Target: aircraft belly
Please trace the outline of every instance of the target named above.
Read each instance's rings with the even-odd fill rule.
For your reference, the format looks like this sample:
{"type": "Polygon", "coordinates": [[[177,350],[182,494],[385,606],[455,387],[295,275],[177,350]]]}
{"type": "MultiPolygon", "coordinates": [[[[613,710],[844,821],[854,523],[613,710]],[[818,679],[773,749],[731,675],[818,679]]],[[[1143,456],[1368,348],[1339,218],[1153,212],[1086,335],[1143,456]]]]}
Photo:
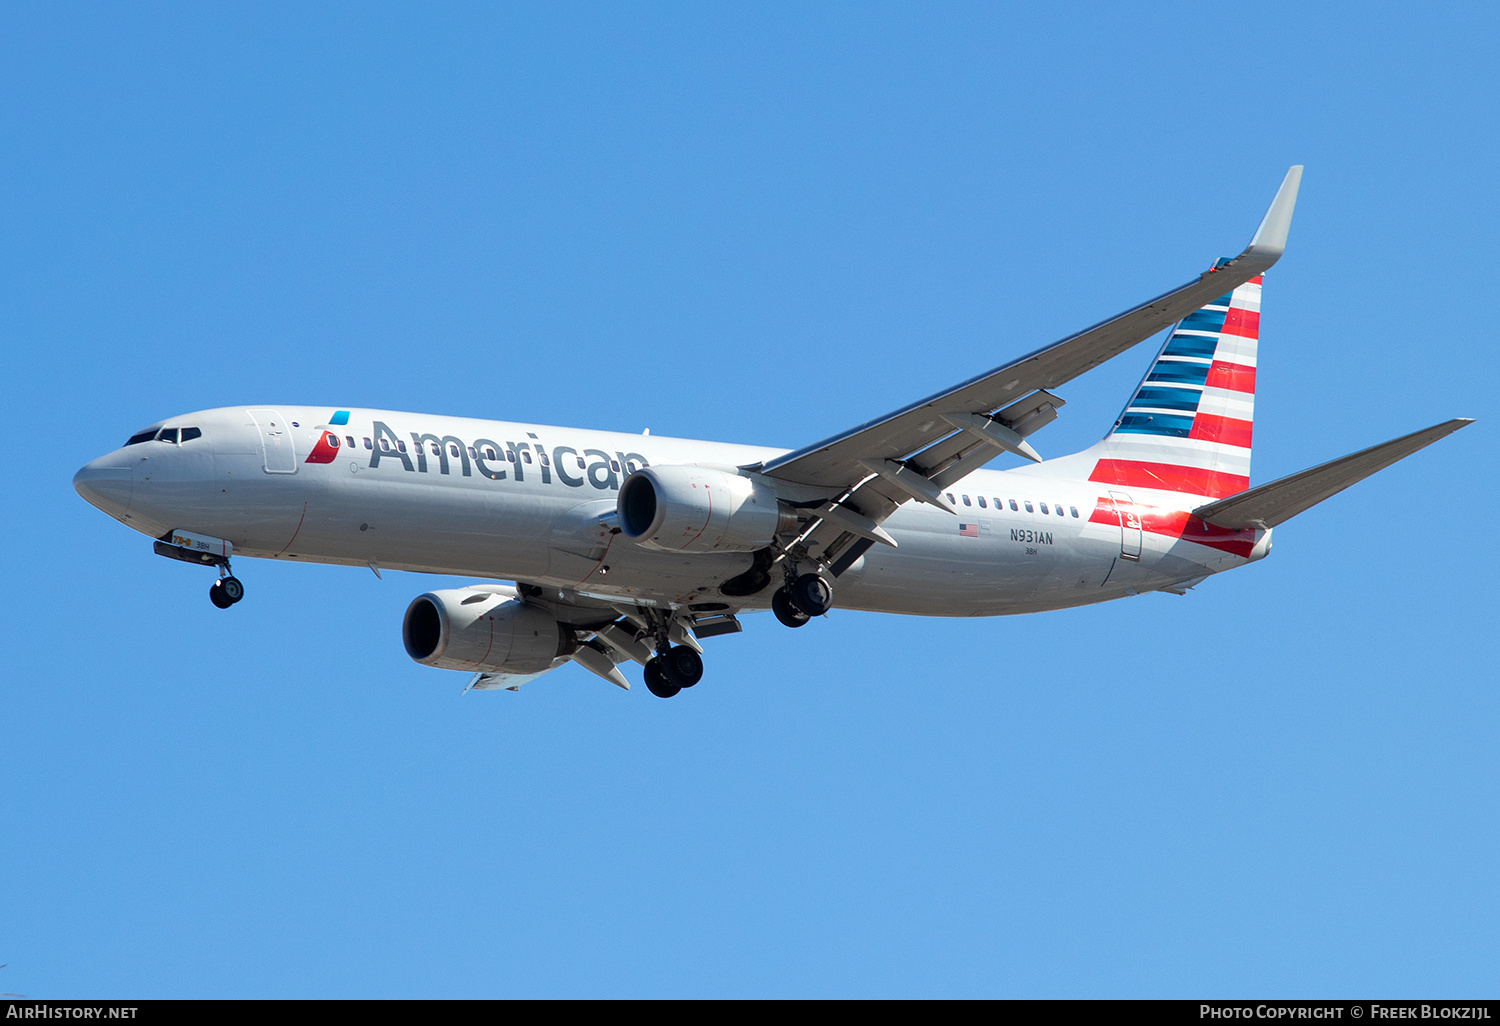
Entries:
{"type": "Polygon", "coordinates": [[[717,585],[751,568],[753,553],[690,554],[659,551],[639,546],[614,529],[614,496],[578,502],[562,510],[552,522],[548,540],[549,565],[545,574],[535,575],[536,583],[628,598],[640,596],[683,602],[721,599],[717,585]]]}

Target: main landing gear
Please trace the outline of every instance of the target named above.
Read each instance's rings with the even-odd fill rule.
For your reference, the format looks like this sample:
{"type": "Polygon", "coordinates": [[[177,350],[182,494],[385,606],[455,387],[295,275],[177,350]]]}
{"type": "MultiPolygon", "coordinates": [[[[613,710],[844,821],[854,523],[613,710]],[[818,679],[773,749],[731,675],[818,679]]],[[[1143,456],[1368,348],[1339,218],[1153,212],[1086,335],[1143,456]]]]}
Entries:
{"type": "Polygon", "coordinates": [[[790,580],[772,595],[772,609],[778,620],[786,626],[794,628],[802,626],[811,618],[826,614],[832,606],[832,588],[828,581],[816,573],[804,573],[790,580]]]}
{"type": "Polygon", "coordinates": [[[243,584],[235,577],[228,573],[227,562],[224,568],[225,574],[211,585],[209,596],[214,606],[221,609],[226,609],[243,599],[244,591],[243,584]]]}
{"type": "Polygon", "coordinates": [[[683,689],[692,687],[701,680],[703,673],[703,662],[698,652],[686,645],[669,647],[664,646],[657,655],[646,663],[644,670],[644,681],[652,694],[662,698],[671,698],[683,689]]]}

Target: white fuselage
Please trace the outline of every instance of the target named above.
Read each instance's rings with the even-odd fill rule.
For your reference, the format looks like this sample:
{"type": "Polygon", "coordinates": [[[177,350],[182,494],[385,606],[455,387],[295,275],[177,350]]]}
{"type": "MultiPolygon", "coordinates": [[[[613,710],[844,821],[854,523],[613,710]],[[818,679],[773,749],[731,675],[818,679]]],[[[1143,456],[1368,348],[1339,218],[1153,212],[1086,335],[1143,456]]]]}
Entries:
{"type": "MultiPolygon", "coordinates": [[[[173,530],[230,540],[235,555],[523,581],[592,596],[687,605],[719,600],[718,585],[750,568],[750,553],[685,554],[650,550],[600,528],[627,473],[643,465],[696,464],[730,468],[761,463],[784,450],[662,437],[373,410],[350,410],[346,423],[328,423],[328,407],[233,407],[170,418],[162,426],[199,429],[201,435],[185,442],[149,441],[129,445],[87,464],[75,481],[84,497],[131,527],[156,539],[173,530]],[[340,437],[336,450],[327,444],[325,431],[340,437]]],[[[837,580],[837,607],[920,615],[989,616],[1069,607],[1175,586],[1260,558],[1269,547],[1269,532],[1249,532],[1238,546],[1211,546],[1150,528],[1203,501],[1167,492],[1122,494],[1063,471],[1065,460],[1059,466],[976,472],[951,487],[957,515],[917,502],[902,506],[883,525],[899,546],[874,545],[837,580]]],[[[734,602],[741,608],[768,608],[772,589],[734,602]]]]}

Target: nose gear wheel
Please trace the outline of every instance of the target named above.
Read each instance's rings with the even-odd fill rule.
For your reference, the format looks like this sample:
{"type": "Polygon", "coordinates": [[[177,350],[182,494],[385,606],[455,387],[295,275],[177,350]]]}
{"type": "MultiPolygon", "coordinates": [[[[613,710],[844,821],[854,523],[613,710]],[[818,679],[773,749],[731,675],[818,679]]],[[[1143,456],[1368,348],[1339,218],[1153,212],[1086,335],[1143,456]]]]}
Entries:
{"type": "Polygon", "coordinates": [[[244,587],[238,579],[232,576],[226,576],[212,583],[210,590],[210,600],[217,608],[226,609],[241,600],[244,594],[244,587]]]}

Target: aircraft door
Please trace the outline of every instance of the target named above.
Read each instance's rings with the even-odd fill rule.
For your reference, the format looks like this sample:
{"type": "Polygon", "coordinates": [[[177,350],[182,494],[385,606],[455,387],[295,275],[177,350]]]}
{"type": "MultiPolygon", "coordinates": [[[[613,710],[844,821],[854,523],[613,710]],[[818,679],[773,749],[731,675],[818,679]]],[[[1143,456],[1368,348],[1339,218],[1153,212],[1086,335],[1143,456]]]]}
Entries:
{"type": "Polygon", "coordinates": [[[1142,552],[1142,527],[1140,518],[1132,499],[1127,493],[1111,490],[1110,495],[1120,522],[1122,534],[1121,539],[1121,557],[1139,562],[1142,552]]]}
{"type": "Polygon", "coordinates": [[[297,469],[291,426],[278,411],[271,409],[251,409],[247,411],[259,428],[264,458],[264,472],[271,474],[294,474],[297,469]]]}

